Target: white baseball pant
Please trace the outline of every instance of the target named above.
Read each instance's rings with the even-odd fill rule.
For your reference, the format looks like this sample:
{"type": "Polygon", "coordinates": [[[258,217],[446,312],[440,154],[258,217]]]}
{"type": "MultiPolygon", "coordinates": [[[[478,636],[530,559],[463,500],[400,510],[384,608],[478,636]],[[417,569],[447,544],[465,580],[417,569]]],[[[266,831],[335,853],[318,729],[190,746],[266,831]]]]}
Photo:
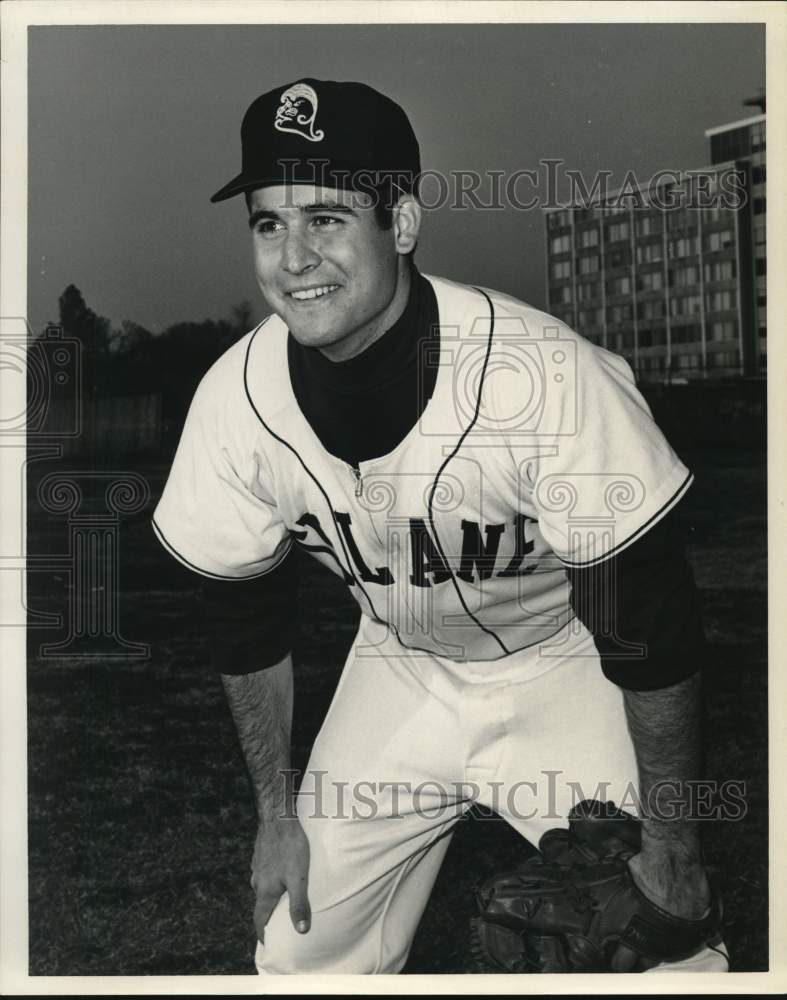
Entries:
{"type": "MultiPolygon", "coordinates": [[[[568,809],[583,798],[602,797],[635,809],[637,767],[625,719],[622,691],[604,677],[591,635],[575,620],[547,657],[544,646],[513,654],[498,662],[459,663],[432,655],[405,652],[388,630],[364,616],[302,782],[297,809],[310,845],[309,897],[312,911],[311,931],[299,936],[291,925],[286,896],[281,899],[265,929],[265,943],[257,945],[256,962],[260,974],[381,974],[401,971],[456,823],[474,801],[498,813],[534,845],[548,828],[567,825],[568,809]]],[[[651,971],[727,971],[726,958],[708,949],[686,962],[664,964],[651,971]]]]}

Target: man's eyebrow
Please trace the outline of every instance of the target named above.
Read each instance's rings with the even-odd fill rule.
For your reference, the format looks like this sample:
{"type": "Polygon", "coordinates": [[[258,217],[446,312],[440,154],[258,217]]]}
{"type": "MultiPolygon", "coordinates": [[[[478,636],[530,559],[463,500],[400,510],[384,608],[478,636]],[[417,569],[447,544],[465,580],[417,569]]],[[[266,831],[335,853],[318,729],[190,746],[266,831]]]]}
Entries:
{"type": "Polygon", "coordinates": [[[344,214],[354,216],[358,214],[349,206],[333,201],[321,201],[308,204],[301,207],[301,211],[308,212],[328,211],[336,214],[344,214]]]}
{"type": "MultiPolygon", "coordinates": [[[[319,201],[296,207],[303,213],[312,213],[327,212],[357,217],[357,212],[349,206],[334,201],[319,201]]],[[[265,220],[279,220],[280,216],[275,211],[269,210],[258,210],[250,214],[248,221],[249,228],[253,229],[258,222],[265,220]]]]}

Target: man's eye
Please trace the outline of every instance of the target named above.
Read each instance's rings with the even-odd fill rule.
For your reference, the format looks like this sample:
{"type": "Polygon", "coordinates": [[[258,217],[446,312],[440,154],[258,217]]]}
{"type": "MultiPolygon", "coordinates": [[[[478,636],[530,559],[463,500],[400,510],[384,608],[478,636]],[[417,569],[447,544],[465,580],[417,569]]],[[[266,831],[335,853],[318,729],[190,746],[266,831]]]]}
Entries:
{"type": "Polygon", "coordinates": [[[313,217],[312,222],[320,228],[333,224],[339,224],[342,220],[337,217],[326,215],[321,215],[313,217]]]}
{"type": "Polygon", "coordinates": [[[281,224],[271,220],[261,220],[254,226],[254,232],[259,235],[266,236],[274,235],[281,228],[281,224]]]}

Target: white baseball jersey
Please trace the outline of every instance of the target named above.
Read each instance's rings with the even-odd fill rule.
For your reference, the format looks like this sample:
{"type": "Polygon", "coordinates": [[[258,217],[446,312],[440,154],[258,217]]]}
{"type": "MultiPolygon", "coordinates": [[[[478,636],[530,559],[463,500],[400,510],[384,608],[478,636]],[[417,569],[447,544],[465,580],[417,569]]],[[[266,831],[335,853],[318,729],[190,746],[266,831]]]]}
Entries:
{"type": "Polygon", "coordinates": [[[269,573],[297,543],[344,579],[364,614],[388,625],[404,650],[422,650],[455,660],[493,660],[544,641],[561,630],[572,616],[565,565],[590,565],[626,548],[676,504],[689,486],[692,478],[659,431],[625,361],[581,338],[558,320],[505,295],[428,277],[437,297],[440,327],[439,368],[433,394],[419,421],[391,453],[352,467],[326,451],[296,403],[288,370],[286,325],[274,315],[227,351],[204,377],[195,395],[154,523],[162,542],[184,563],[207,576],[240,579],[269,573]]]}

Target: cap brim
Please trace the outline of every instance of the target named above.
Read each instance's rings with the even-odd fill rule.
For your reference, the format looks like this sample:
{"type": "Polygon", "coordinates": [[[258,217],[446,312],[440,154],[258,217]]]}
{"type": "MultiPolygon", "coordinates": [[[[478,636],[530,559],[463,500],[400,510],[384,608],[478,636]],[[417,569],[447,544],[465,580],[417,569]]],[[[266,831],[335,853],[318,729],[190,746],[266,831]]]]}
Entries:
{"type": "Polygon", "coordinates": [[[258,186],[263,186],[265,182],[257,182],[248,178],[245,174],[241,173],[215,193],[210,199],[211,203],[216,203],[230,198],[245,191],[258,186]]]}
{"type": "MultiPolygon", "coordinates": [[[[298,184],[314,185],[319,184],[350,190],[355,189],[354,179],[360,174],[361,178],[367,178],[360,190],[367,190],[369,171],[357,164],[340,162],[334,162],[326,167],[321,179],[315,176],[314,167],[310,160],[308,167],[303,165],[303,172],[291,171],[284,174],[280,172],[273,174],[254,174],[240,173],[212,196],[210,202],[216,203],[230,198],[238,194],[264,187],[298,184]],[[335,176],[331,177],[331,171],[336,171],[335,176]]],[[[403,187],[395,185],[402,193],[406,193],[403,187]]],[[[421,172],[419,167],[414,176],[421,172]]],[[[326,161],[316,161],[323,165],[326,161]]]]}
{"type": "MultiPolygon", "coordinates": [[[[302,176],[292,175],[281,176],[282,174],[250,177],[242,173],[237,176],[212,196],[210,202],[216,203],[230,198],[241,193],[265,187],[298,184],[315,185],[315,174],[311,172],[302,176]]],[[[343,179],[337,186],[352,188],[351,184],[343,179]]]]}

